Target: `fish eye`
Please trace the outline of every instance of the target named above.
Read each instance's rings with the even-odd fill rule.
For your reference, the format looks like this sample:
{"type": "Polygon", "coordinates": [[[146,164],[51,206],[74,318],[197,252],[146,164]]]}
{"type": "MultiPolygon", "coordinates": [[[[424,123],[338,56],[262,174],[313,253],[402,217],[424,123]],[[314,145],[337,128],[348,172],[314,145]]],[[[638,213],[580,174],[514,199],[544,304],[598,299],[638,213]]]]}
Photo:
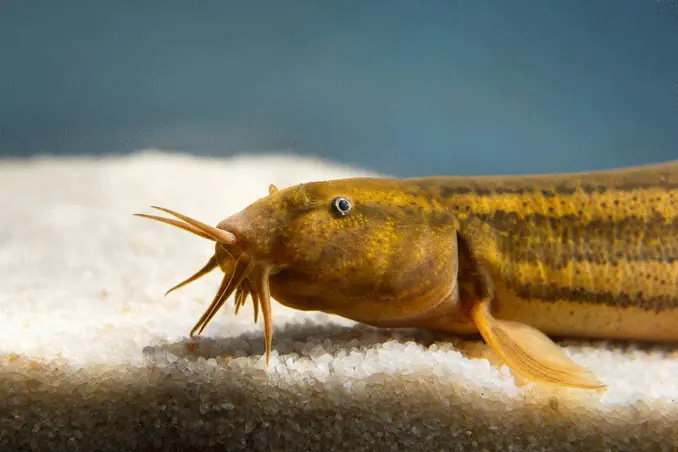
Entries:
{"type": "Polygon", "coordinates": [[[331,205],[333,211],[339,215],[344,216],[348,214],[352,207],[351,202],[347,199],[343,197],[338,197],[333,200],[331,205]]]}

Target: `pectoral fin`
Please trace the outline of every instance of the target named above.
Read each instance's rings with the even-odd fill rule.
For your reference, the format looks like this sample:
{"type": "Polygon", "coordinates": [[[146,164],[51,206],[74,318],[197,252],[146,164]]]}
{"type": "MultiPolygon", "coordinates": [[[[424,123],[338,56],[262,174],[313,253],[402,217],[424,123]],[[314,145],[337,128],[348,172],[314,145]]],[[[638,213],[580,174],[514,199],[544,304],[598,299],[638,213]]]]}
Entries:
{"type": "Polygon", "coordinates": [[[515,373],[528,380],[536,382],[586,389],[601,389],[607,387],[596,379],[593,373],[579,365],[567,356],[562,349],[543,333],[528,325],[511,321],[506,321],[494,318],[491,313],[489,300],[484,300],[477,303],[472,307],[471,314],[473,320],[485,341],[493,350],[515,373]]]}
{"type": "Polygon", "coordinates": [[[471,273],[466,279],[474,281],[476,288],[472,293],[467,306],[472,320],[482,337],[503,362],[507,364],[515,375],[527,381],[544,384],[594,390],[606,388],[592,373],[569,358],[560,347],[539,330],[527,324],[495,318],[492,314],[491,306],[497,302],[495,290],[495,278],[505,268],[499,258],[500,254],[496,246],[497,242],[496,233],[489,225],[478,220],[470,219],[464,226],[464,238],[460,238],[460,243],[466,244],[467,248],[463,257],[473,263],[471,273]]]}

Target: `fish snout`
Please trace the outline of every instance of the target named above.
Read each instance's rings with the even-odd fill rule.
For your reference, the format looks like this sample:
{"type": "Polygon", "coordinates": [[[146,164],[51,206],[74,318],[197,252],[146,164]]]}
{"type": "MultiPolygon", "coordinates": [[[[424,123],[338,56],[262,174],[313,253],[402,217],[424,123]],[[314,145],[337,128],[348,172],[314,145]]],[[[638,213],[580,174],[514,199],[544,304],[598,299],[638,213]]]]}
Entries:
{"type": "Polygon", "coordinates": [[[245,209],[225,219],[218,224],[217,228],[228,232],[234,235],[236,239],[234,247],[241,253],[247,254],[251,258],[261,263],[274,261],[274,244],[279,242],[279,230],[277,221],[274,215],[269,215],[268,210],[264,215],[260,209],[245,209]]]}
{"type": "Polygon", "coordinates": [[[246,217],[241,212],[228,217],[217,224],[217,228],[228,232],[234,235],[236,239],[236,246],[244,252],[247,251],[249,241],[252,236],[252,229],[246,217]]]}

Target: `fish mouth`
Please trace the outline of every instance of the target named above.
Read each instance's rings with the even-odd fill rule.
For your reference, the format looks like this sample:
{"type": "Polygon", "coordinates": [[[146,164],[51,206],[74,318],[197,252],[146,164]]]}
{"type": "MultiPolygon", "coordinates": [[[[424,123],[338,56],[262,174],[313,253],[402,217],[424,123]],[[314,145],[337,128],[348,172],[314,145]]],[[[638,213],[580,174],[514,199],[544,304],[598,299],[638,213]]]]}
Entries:
{"type": "Polygon", "coordinates": [[[263,315],[266,346],[266,364],[268,365],[270,358],[272,335],[272,319],[270,295],[270,276],[274,265],[263,262],[257,262],[248,255],[238,242],[236,231],[231,232],[220,227],[228,225],[223,222],[216,228],[184,215],[162,207],[151,206],[173,216],[177,219],[145,214],[133,214],[137,216],[149,219],[173,226],[216,243],[215,253],[203,267],[188,278],[168,290],[166,295],[202,277],[218,267],[225,273],[216,294],[206,310],[189,333],[189,337],[200,334],[218,311],[234,293],[235,315],[245,303],[248,297],[252,298],[255,324],[257,323],[260,308],[263,315]]]}

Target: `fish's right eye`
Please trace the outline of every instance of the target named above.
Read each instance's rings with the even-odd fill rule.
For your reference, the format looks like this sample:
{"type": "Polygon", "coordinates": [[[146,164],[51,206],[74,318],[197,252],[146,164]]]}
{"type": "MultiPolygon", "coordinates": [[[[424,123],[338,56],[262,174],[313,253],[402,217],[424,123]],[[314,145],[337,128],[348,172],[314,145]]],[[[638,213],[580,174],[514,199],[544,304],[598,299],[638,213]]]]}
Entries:
{"type": "Polygon", "coordinates": [[[333,212],[338,215],[343,216],[347,215],[351,209],[352,205],[350,201],[344,197],[338,197],[333,200],[331,206],[333,212]]]}

